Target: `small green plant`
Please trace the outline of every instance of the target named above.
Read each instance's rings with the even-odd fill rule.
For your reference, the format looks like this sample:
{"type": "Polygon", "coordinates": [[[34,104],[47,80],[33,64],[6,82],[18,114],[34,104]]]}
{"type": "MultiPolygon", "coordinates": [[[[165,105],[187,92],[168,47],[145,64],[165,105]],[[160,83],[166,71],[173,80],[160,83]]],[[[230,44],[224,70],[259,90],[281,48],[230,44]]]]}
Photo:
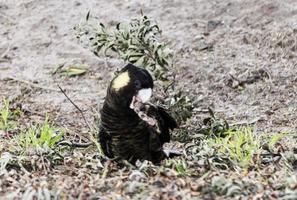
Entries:
{"type": "Polygon", "coordinates": [[[205,118],[200,126],[200,128],[198,132],[204,135],[206,135],[212,137],[224,137],[230,128],[229,125],[227,121],[215,115],[214,111],[209,107],[208,109],[210,116],[210,117],[205,118]]]}
{"type": "Polygon", "coordinates": [[[121,58],[126,61],[134,64],[137,66],[146,68],[153,73],[153,74],[157,79],[161,78],[168,69],[171,57],[170,50],[165,42],[160,42],[159,37],[161,35],[161,31],[156,23],[146,16],[131,20],[129,23],[118,23],[113,31],[109,30],[104,24],[93,21],[88,12],[86,23],[75,26],[77,38],[88,46],[95,55],[100,56],[100,55],[107,56],[114,52],[121,58]]]}
{"type": "Polygon", "coordinates": [[[165,98],[165,101],[162,101],[162,103],[171,113],[178,122],[180,122],[184,121],[192,116],[193,105],[191,99],[187,96],[183,94],[181,90],[174,91],[172,90],[169,95],[171,95],[165,98]]]}
{"type": "Polygon", "coordinates": [[[178,174],[183,175],[189,175],[190,173],[189,168],[188,170],[187,162],[183,159],[177,159],[179,160],[173,159],[168,159],[167,161],[166,159],[165,166],[166,168],[170,168],[175,170],[178,174]]]}
{"type": "Polygon", "coordinates": [[[285,132],[280,132],[282,133],[275,134],[270,137],[268,141],[268,146],[271,151],[272,151],[274,147],[275,147],[277,143],[285,137],[289,135],[289,133],[285,132]]]}
{"type": "Polygon", "coordinates": [[[25,130],[18,135],[14,136],[11,140],[6,140],[7,146],[6,151],[2,153],[0,159],[0,168],[2,171],[6,168],[14,167],[19,168],[25,170],[48,169],[53,165],[57,163],[61,163],[63,159],[62,154],[61,148],[55,148],[57,144],[60,140],[64,134],[64,131],[51,125],[46,118],[42,123],[34,125],[32,124],[25,130]]]}
{"type": "Polygon", "coordinates": [[[56,143],[61,139],[64,134],[65,133],[61,130],[52,126],[48,121],[47,117],[44,122],[42,124],[34,125],[30,126],[26,132],[20,135],[18,139],[19,143],[20,146],[24,149],[34,148],[39,147],[44,147],[53,148],[56,143]]]}
{"type": "Polygon", "coordinates": [[[10,111],[9,106],[9,101],[5,99],[3,99],[3,105],[4,106],[0,107],[0,130],[7,131],[9,131],[15,128],[16,124],[12,121],[9,119],[12,117],[13,113],[10,111]]]}
{"type": "Polygon", "coordinates": [[[210,147],[216,149],[220,153],[228,156],[232,161],[236,163],[243,168],[247,168],[253,164],[254,164],[255,160],[259,160],[264,150],[265,144],[272,151],[275,147],[278,142],[289,134],[284,132],[282,133],[275,134],[272,136],[267,136],[263,134],[254,134],[252,128],[248,126],[244,127],[237,127],[229,128],[221,132],[219,136],[214,135],[210,135],[207,141],[210,147]],[[257,159],[253,159],[257,157],[257,159]]]}
{"type": "Polygon", "coordinates": [[[209,143],[212,147],[217,148],[220,153],[223,153],[229,155],[231,159],[238,163],[241,167],[245,168],[253,164],[253,159],[252,159],[255,154],[259,154],[261,150],[260,145],[260,138],[254,135],[251,127],[243,127],[241,128],[233,129],[229,129],[225,132],[224,133],[225,137],[216,137],[209,139],[209,143]]]}
{"type": "Polygon", "coordinates": [[[193,108],[191,101],[185,93],[182,88],[175,88],[175,79],[173,65],[173,54],[169,47],[168,43],[161,41],[160,37],[162,32],[156,22],[143,15],[139,18],[133,19],[129,22],[123,23],[118,23],[114,29],[107,28],[107,26],[99,22],[88,13],[85,22],[74,27],[76,35],[80,42],[87,47],[97,56],[112,56],[116,55],[125,61],[146,69],[151,72],[157,83],[157,87],[161,92],[163,97],[156,100],[170,111],[179,123],[191,117],[193,108]]]}

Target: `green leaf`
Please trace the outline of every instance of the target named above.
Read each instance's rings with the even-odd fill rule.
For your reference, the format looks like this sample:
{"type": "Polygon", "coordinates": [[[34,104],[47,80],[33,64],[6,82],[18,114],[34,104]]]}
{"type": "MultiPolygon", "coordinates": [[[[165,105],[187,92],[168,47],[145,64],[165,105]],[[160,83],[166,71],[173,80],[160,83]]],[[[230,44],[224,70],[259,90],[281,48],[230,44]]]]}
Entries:
{"type": "Polygon", "coordinates": [[[145,61],[144,63],[145,59],[145,56],[141,56],[134,64],[136,64],[134,65],[140,67],[145,66],[145,61]]]}
{"type": "Polygon", "coordinates": [[[281,132],[283,133],[279,133],[272,136],[271,137],[268,143],[268,146],[270,150],[273,150],[274,146],[282,139],[288,135],[288,133],[286,132],[281,132]]]}
{"type": "Polygon", "coordinates": [[[114,46],[114,42],[112,40],[111,42],[107,44],[107,45],[102,48],[103,49],[102,52],[103,50],[105,57],[107,55],[107,51],[114,46]]]}
{"type": "Polygon", "coordinates": [[[71,67],[66,68],[68,69],[62,70],[62,74],[63,74],[70,77],[75,76],[79,76],[85,74],[87,72],[87,68],[84,66],[69,66],[71,67]]]}
{"type": "Polygon", "coordinates": [[[52,138],[51,137],[50,143],[50,147],[54,146],[58,141],[60,141],[64,134],[64,132],[62,131],[56,131],[54,132],[59,133],[57,135],[52,138]]]}

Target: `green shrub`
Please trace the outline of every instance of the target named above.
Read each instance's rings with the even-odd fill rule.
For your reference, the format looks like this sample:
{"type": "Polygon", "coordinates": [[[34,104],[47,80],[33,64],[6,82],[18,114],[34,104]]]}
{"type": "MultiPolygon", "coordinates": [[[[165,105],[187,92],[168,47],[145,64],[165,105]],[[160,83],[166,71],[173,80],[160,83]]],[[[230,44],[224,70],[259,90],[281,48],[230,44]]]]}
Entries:
{"type": "Polygon", "coordinates": [[[155,22],[146,16],[142,16],[125,23],[118,23],[114,29],[111,29],[102,23],[98,22],[97,18],[92,18],[88,12],[85,22],[74,27],[76,35],[80,42],[87,47],[97,56],[117,56],[125,61],[146,69],[152,74],[157,84],[157,90],[161,88],[161,93],[164,94],[162,100],[160,97],[157,101],[171,111],[172,115],[180,122],[184,121],[190,117],[191,117],[193,108],[192,102],[182,88],[175,87],[174,67],[172,50],[170,50],[168,43],[161,41],[160,37],[162,32],[156,22],[155,22]]]}

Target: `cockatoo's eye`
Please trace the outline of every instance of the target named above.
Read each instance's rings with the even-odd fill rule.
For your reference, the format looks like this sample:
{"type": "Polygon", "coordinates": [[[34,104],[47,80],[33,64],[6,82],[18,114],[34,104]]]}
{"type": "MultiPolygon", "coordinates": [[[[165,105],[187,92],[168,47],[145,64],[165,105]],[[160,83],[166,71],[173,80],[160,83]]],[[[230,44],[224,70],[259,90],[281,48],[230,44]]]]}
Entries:
{"type": "Polygon", "coordinates": [[[141,88],[141,82],[139,80],[135,80],[134,83],[136,90],[140,90],[141,88]]]}

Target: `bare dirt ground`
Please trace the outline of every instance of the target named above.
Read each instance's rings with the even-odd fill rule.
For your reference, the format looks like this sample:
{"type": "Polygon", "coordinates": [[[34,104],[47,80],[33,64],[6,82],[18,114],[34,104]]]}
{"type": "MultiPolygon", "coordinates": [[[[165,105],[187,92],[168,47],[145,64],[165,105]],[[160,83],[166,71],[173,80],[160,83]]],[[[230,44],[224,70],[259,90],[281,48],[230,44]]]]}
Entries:
{"type": "MultiPolygon", "coordinates": [[[[87,129],[77,111],[58,90],[57,83],[65,89],[69,95],[82,109],[88,110],[87,115],[91,121],[91,108],[99,110],[105,94],[106,88],[115,70],[123,66],[123,61],[115,58],[98,58],[78,43],[73,33],[73,26],[83,20],[89,10],[103,22],[112,25],[139,16],[140,10],[158,22],[163,32],[163,37],[172,42],[172,47],[176,52],[176,65],[178,72],[178,84],[188,90],[194,98],[195,111],[191,121],[201,120],[207,107],[212,107],[219,116],[224,118],[230,123],[243,123],[252,124],[260,132],[270,133],[283,131],[296,132],[297,56],[297,1],[293,0],[246,0],[190,0],[186,1],[170,0],[141,1],[131,0],[120,1],[70,0],[66,1],[50,0],[0,0],[0,99],[5,98],[13,99],[29,112],[24,121],[42,120],[46,113],[54,123],[66,129],[68,135],[87,140],[87,129]],[[60,64],[70,65],[77,64],[87,65],[90,70],[86,75],[72,78],[52,74],[53,69],[60,64]]],[[[75,161],[74,157],[88,157],[87,151],[74,150],[63,166],[55,166],[49,171],[35,171],[30,174],[11,171],[11,176],[2,177],[4,181],[0,191],[0,199],[14,196],[21,198],[27,187],[45,187],[60,194],[61,199],[88,199],[94,197],[121,199],[120,195],[127,195],[123,198],[158,198],[187,199],[196,198],[203,193],[197,190],[197,179],[203,175],[180,177],[170,174],[159,176],[145,176],[137,171],[127,172],[117,169],[102,179],[102,168],[96,165],[96,157],[89,158],[92,166],[75,161]]],[[[204,197],[209,199],[216,198],[209,193],[204,197]]]]}

